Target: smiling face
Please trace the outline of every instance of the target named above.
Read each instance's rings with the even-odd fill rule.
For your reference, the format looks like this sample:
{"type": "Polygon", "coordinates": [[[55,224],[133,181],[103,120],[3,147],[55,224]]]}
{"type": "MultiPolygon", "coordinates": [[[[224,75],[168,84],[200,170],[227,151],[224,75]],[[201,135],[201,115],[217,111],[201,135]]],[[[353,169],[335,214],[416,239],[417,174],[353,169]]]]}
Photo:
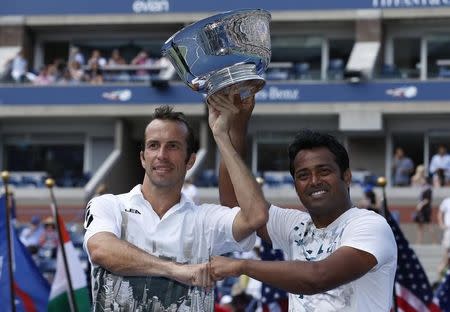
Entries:
{"type": "Polygon", "coordinates": [[[188,130],[186,126],[179,121],[154,119],[147,127],[145,131],[145,145],[143,151],[140,152],[141,164],[145,171],[144,186],[147,184],[159,188],[170,188],[181,189],[187,170],[191,168],[195,161],[195,154],[187,155],[187,143],[186,141],[188,130]]]}
{"type": "Polygon", "coordinates": [[[302,203],[308,211],[317,227],[322,227],[326,226],[332,222],[344,212],[351,207],[351,203],[348,190],[351,180],[351,173],[349,169],[345,170],[342,174],[333,154],[327,147],[316,147],[309,149],[303,149],[298,152],[293,162],[295,186],[298,195],[302,203]]]}

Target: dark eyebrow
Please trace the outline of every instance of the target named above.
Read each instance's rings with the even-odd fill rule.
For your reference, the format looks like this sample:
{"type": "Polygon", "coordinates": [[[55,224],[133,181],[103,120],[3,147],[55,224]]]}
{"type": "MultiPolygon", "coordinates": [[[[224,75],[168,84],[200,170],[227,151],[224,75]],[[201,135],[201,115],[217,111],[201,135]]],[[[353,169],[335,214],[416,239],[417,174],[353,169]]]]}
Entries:
{"type": "Polygon", "coordinates": [[[168,141],[167,144],[175,144],[182,145],[182,142],[181,141],[171,140],[173,141],[168,141]]]}
{"type": "MultiPolygon", "coordinates": [[[[333,166],[329,164],[318,164],[320,165],[316,165],[313,169],[333,169],[333,166]]],[[[296,174],[300,172],[307,171],[311,170],[307,168],[301,168],[297,170],[296,169],[295,174],[296,174]]]]}

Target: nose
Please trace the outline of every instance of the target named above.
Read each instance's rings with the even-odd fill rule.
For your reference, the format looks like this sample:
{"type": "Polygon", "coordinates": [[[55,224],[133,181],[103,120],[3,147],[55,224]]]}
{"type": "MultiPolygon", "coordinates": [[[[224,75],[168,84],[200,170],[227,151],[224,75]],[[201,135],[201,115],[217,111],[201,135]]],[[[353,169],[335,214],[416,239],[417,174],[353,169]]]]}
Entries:
{"type": "Polygon", "coordinates": [[[159,158],[157,159],[165,159],[167,156],[167,151],[165,147],[163,146],[161,146],[158,151],[157,157],[159,158]]]}
{"type": "Polygon", "coordinates": [[[311,185],[315,185],[320,183],[320,176],[318,174],[314,173],[312,173],[311,176],[311,185]]]}

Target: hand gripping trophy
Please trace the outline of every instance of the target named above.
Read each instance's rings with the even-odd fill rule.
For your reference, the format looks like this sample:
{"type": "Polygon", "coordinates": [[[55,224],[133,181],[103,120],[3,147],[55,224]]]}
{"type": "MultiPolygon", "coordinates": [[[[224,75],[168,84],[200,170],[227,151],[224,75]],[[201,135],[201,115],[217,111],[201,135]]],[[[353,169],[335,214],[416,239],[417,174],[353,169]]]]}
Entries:
{"type": "Polygon", "coordinates": [[[207,100],[213,94],[219,92],[225,95],[232,94],[239,94],[242,100],[255,94],[265,86],[265,80],[261,75],[266,71],[271,57],[271,49],[269,25],[271,17],[269,12],[259,9],[242,9],[221,13],[196,22],[180,30],[167,40],[162,48],[162,54],[169,58],[182,80],[192,89],[205,94],[207,100]]]}

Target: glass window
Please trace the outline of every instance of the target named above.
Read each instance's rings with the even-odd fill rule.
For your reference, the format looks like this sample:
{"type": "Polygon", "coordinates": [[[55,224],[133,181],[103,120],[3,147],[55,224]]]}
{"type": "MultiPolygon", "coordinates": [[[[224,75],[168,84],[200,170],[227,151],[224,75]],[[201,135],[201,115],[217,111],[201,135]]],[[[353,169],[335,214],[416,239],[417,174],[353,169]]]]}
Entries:
{"type": "Polygon", "coordinates": [[[450,35],[435,36],[429,39],[427,45],[428,55],[427,59],[428,67],[428,77],[450,78],[450,35]]]}
{"type": "Polygon", "coordinates": [[[289,165],[288,154],[287,150],[288,144],[287,142],[278,142],[276,143],[259,143],[257,151],[258,157],[258,161],[257,168],[258,172],[271,171],[289,171],[289,165]]]}
{"type": "MultiPolygon", "coordinates": [[[[450,133],[446,131],[435,131],[430,133],[429,140],[429,159],[430,163],[429,164],[428,169],[430,169],[431,161],[432,157],[438,153],[440,149],[444,148],[444,150],[447,154],[450,153],[450,133]]],[[[450,183],[450,179],[448,176],[447,178],[447,185],[449,185],[450,183]]],[[[437,183],[437,180],[433,182],[437,183]]]]}
{"type": "Polygon", "coordinates": [[[329,39],[329,60],[328,73],[327,75],[329,79],[335,79],[339,80],[343,78],[344,70],[350,56],[354,43],[354,39],[329,39]]]}
{"type": "Polygon", "coordinates": [[[76,144],[72,145],[55,145],[51,144],[47,145],[21,144],[22,145],[12,144],[7,144],[5,147],[4,167],[11,171],[18,171],[22,172],[33,171],[43,171],[53,178],[59,186],[76,186],[83,177],[83,163],[84,149],[83,145],[76,144]]]}
{"type": "MultiPolygon", "coordinates": [[[[392,138],[392,155],[390,155],[391,159],[391,167],[393,166],[394,162],[395,153],[397,149],[401,149],[404,155],[412,160],[414,167],[414,171],[410,172],[409,176],[412,177],[418,165],[424,165],[424,134],[419,132],[416,133],[412,132],[407,133],[393,133],[392,138]]],[[[391,182],[394,182],[394,176],[395,172],[391,169],[391,182]]]]}
{"type": "Polygon", "coordinates": [[[297,36],[276,36],[272,38],[272,57],[271,62],[292,62],[296,64],[307,64],[308,76],[313,79],[320,79],[321,63],[322,39],[319,37],[297,36]]]}
{"type": "Polygon", "coordinates": [[[421,38],[394,38],[394,63],[399,75],[399,78],[420,78],[420,52],[421,38]]]}

